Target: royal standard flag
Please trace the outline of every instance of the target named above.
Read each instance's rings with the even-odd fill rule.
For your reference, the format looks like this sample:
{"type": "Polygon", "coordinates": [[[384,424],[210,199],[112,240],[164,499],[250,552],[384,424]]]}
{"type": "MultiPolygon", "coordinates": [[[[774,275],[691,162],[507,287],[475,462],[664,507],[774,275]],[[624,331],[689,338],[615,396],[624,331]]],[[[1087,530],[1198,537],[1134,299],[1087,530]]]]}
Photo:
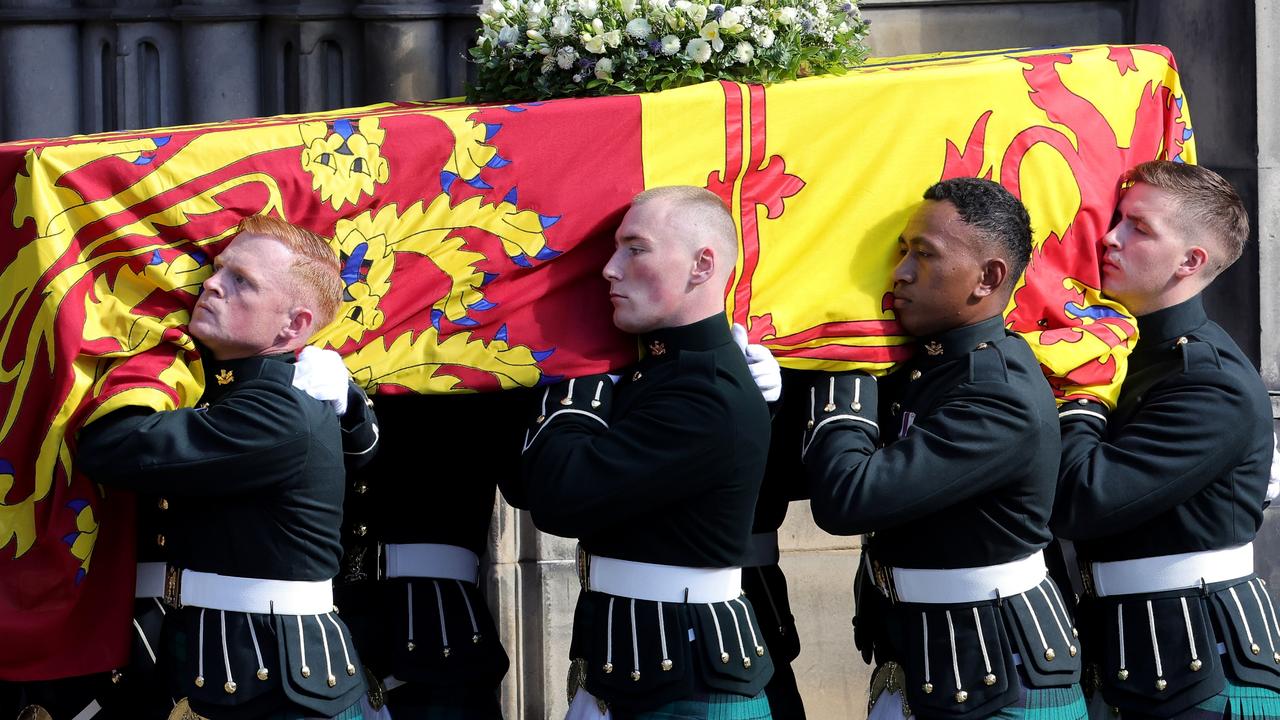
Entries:
{"type": "Polygon", "coordinates": [[[1148,159],[1194,162],[1189,117],[1172,56],[1160,46],[1012,50],[874,60],[845,76],[810,78],[769,87],[716,82],[656,94],[507,105],[393,104],[306,115],[0,145],[0,639],[0,681],[49,678],[107,670],[126,660],[133,580],[132,496],[94,486],[75,470],[75,433],[88,419],[130,404],[161,410],[193,405],[205,384],[197,349],[185,331],[190,309],[215,256],[245,214],[271,213],[331,237],[341,262],[346,305],[315,342],[340,350],[358,381],[377,393],[497,391],[618,368],[635,359],[635,342],[614,330],[601,267],[612,250],[612,233],[635,192],[674,183],[705,186],[725,199],[741,232],[742,252],[728,296],[731,316],[791,368],[888,370],[911,352],[889,309],[897,237],[927,185],[955,175],[999,180],[1028,205],[1035,230],[1035,255],[1008,308],[1008,324],[1030,341],[1062,400],[1084,391],[1114,400],[1137,329],[1132,316],[1099,296],[1098,241],[1111,222],[1121,171],[1148,159]]]}

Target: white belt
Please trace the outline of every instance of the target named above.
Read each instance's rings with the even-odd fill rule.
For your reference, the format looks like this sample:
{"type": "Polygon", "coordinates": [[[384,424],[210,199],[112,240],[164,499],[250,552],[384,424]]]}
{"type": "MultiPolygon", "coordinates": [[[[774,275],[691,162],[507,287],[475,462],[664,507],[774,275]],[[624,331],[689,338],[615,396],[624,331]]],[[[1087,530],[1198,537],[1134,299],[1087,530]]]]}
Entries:
{"type": "Polygon", "coordinates": [[[589,555],[587,590],[623,597],[661,602],[682,603],[704,603],[725,602],[737,598],[741,593],[741,568],[694,568],[629,561],[589,555]]]}
{"type": "Polygon", "coordinates": [[[1250,576],[1254,571],[1253,546],[1251,542],[1238,547],[1221,550],[1192,552],[1122,561],[1093,563],[1090,567],[1096,596],[1140,594],[1198,587],[1202,584],[1208,584],[1250,576]]]}
{"type": "Polygon", "coordinates": [[[1025,558],[997,565],[952,569],[926,569],[892,568],[894,588],[898,601],[915,603],[944,604],[972,603],[1017,595],[1033,588],[1045,579],[1047,571],[1042,552],[1038,551],[1025,558]]]}
{"type": "Polygon", "coordinates": [[[156,598],[163,597],[166,568],[165,562],[138,562],[135,586],[135,598],[156,598]]]}
{"type": "Polygon", "coordinates": [[[314,581],[293,581],[235,577],[182,569],[178,601],[181,605],[236,612],[290,615],[314,615],[327,614],[333,610],[332,580],[314,581]]]}
{"type": "Polygon", "coordinates": [[[439,578],[476,583],[478,578],[479,558],[475,553],[465,548],[444,544],[417,543],[413,544],[389,544],[385,546],[385,578],[408,577],[439,578]]]}

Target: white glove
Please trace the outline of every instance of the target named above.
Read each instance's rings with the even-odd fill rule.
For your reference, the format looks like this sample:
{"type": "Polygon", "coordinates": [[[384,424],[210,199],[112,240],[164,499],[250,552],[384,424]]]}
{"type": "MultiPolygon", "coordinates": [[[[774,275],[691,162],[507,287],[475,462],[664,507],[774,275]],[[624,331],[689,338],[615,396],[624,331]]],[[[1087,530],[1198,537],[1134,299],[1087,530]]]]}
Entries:
{"type": "Polygon", "coordinates": [[[1280,496],[1280,440],[1273,435],[1273,459],[1271,467],[1270,481],[1266,493],[1266,501],[1273,501],[1280,496]]]}
{"type": "Polygon", "coordinates": [[[350,375],[338,352],[308,346],[303,348],[295,364],[293,386],[318,400],[328,403],[334,410],[336,415],[341,416],[346,413],[350,375]]]}
{"type": "Polygon", "coordinates": [[[734,323],[731,329],[733,339],[743,353],[752,377],[766,402],[774,402],[780,398],[782,385],[780,366],[767,348],[759,344],[749,344],[747,330],[743,325],[734,323]]]}

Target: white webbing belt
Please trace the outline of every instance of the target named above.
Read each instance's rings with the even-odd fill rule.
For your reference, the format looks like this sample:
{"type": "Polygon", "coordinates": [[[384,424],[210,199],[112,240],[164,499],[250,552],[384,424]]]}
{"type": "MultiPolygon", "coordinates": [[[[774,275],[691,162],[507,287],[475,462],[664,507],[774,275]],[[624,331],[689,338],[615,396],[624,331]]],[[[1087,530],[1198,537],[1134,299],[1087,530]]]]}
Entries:
{"type": "Polygon", "coordinates": [[[1198,587],[1202,584],[1208,584],[1247,577],[1254,572],[1253,544],[1249,543],[1229,549],[1192,552],[1122,561],[1093,563],[1091,568],[1096,596],[1102,596],[1151,593],[1198,587]]]}
{"type": "Polygon", "coordinates": [[[903,602],[935,604],[971,603],[1016,595],[1036,587],[1046,576],[1047,571],[1042,552],[1038,551],[1025,558],[997,565],[951,569],[926,569],[892,568],[893,581],[898,601],[903,602]]]}
{"type": "Polygon", "coordinates": [[[465,548],[444,544],[416,543],[412,544],[386,544],[385,549],[385,576],[389,578],[410,577],[450,579],[473,583],[478,582],[479,558],[474,552],[465,548]]]}
{"type": "Polygon", "coordinates": [[[318,615],[333,611],[332,580],[314,581],[294,581],[235,577],[182,569],[179,600],[182,605],[244,613],[272,613],[286,615],[318,615]]]}
{"type": "Polygon", "coordinates": [[[727,602],[741,595],[741,568],[694,568],[621,560],[594,555],[590,555],[588,569],[588,590],[623,597],[652,601],[678,603],[704,603],[727,602]]]}
{"type": "Polygon", "coordinates": [[[158,598],[163,597],[166,571],[166,562],[138,562],[137,567],[137,572],[135,584],[135,598],[158,598]]]}

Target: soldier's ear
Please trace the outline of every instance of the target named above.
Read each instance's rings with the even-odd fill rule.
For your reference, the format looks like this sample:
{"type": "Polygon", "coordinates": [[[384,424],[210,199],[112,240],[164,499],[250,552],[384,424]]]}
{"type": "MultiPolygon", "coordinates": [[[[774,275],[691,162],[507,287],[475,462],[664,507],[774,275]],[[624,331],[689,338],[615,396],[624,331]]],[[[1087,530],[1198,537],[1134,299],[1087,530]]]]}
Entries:
{"type": "Polygon", "coordinates": [[[292,340],[300,339],[304,342],[309,339],[315,329],[319,329],[314,327],[314,314],[310,309],[300,305],[291,311],[289,321],[281,332],[283,339],[292,340]]]}
{"type": "Polygon", "coordinates": [[[974,296],[981,298],[994,294],[1004,285],[1008,278],[1009,270],[1008,262],[1001,258],[989,258],[983,264],[981,274],[973,292],[974,296]]]}
{"type": "Polygon", "coordinates": [[[1174,277],[1188,277],[1204,271],[1210,262],[1209,252],[1203,247],[1198,245],[1192,245],[1187,248],[1179,265],[1175,270],[1174,277]]]}
{"type": "Polygon", "coordinates": [[[697,249],[694,256],[692,269],[690,275],[690,285],[700,285],[708,281],[715,275],[716,259],[713,247],[705,246],[697,249]]]}

